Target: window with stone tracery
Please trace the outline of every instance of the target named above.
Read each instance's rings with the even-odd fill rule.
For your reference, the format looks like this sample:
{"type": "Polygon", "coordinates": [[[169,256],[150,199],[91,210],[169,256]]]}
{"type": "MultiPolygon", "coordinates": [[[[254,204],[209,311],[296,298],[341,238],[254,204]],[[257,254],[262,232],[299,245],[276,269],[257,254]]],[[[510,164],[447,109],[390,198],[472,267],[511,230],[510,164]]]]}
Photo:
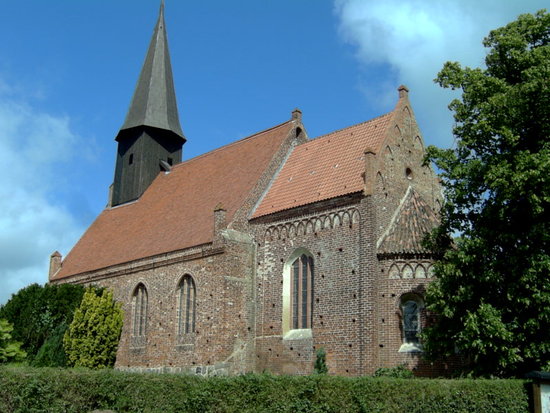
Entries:
{"type": "Polygon", "coordinates": [[[423,300],[418,295],[410,293],[411,294],[405,294],[401,299],[400,308],[401,306],[402,328],[402,337],[403,343],[399,351],[421,351],[420,334],[422,328],[421,317],[421,312],[424,306],[423,300]]]}

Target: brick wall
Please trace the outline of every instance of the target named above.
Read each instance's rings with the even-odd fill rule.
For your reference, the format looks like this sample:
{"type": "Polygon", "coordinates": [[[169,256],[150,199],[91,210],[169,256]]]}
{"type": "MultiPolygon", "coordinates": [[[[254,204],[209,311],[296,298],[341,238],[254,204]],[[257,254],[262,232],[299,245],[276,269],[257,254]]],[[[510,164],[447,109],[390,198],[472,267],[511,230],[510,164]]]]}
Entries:
{"type": "Polygon", "coordinates": [[[306,207],[288,216],[280,216],[275,219],[258,223],[254,229],[259,242],[258,253],[257,289],[256,354],[258,371],[267,370],[277,373],[306,374],[312,371],[316,350],[322,346],[327,354],[327,363],[331,373],[345,375],[360,375],[369,370],[369,365],[372,358],[372,336],[364,333],[372,327],[375,310],[368,286],[372,284],[373,275],[374,254],[365,249],[364,238],[372,238],[367,224],[369,212],[367,199],[359,197],[347,198],[348,204],[337,204],[343,200],[333,200],[311,212],[306,207]],[[283,274],[285,266],[294,252],[301,248],[308,251],[314,258],[313,322],[311,330],[300,334],[290,334],[283,329],[283,274]]]}
{"type": "MultiPolygon", "coordinates": [[[[379,167],[376,173],[374,198],[375,212],[375,223],[377,242],[380,241],[391,222],[410,185],[436,213],[440,208],[442,197],[439,181],[430,165],[424,165],[425,147],[408,99],[399,101],[390,129],[390,133],[379,155],[379,167]]],[[[423,299],[426,288],[432,277],[432,257],[426,254],[418,256],[408,255],[388,257],[379,256],[377,268],[377,290],[376,304],[379,310],[375,326],[379,336],[377,366],[382,367],[392,367],[403,363],[418,375],[438,375],[447,372],[442,364],[432,365],[423,361],[420,352],[399,352],[403,343],[402,318],[400,306],[402,295],[413,292],[423,299]]],[[[426,324],[427,319],[425,310],[421,311],[422,325],[426,324]]]]}
{"type": "Polygon", "coordinates": [[[375,158],[375,167],[366,167],[367,179],[374,183],[372,194],[356,193],[281,212],[249,221],[249,217],[293,147],[305,141],[306,135],[299,119],[295,119],[296,127],[286,140],[231,222],[226,223],[222,205],[212,215],[216,232],[213,243],[121,265],[66,279],[60,282],[94,283],[113,289],[117,300],[123,303],[125,321],[116,362],[117,368],[159,371],[189,371],[199,374],[230,374],[268,370],[274,373],[307,374],[312,372],[316,349],[325,348],[329,373],[352,376],[370,374],[380,367],[389,367],[404,363],[421,375],[445,372],[444,366],[431,366],[421,361],[419,353],[399,351],[403,342],[400,304],[402,295],[414,291],[421,296],[429,281],[430,256],[377,256],[377,243],[390,224],[408,187],[412,186],[432,208],[437,209],[441,198],[438,181],[430,167],[422,166],[424,146],[407,99],[401,99],[395,111],[388,138],[375,158]],[[314,259],[314,279],[312,329],[291,332],[283,323],[283,293],[285,267],[299,248],[309,253],[314,259]],[[196,327],[194,333],[183,336],[177,334],[177,285],[186,273],[192,276],[196,287],[196,327]],[[132,295],[138,283],[143,283],[148,293],[147,332],[145,339],[132,338],[132,295]],[[423,264],[416,273],[417,264],[423,264]]]}
{"type": "Polygon", "coordinates": [[[252,333],[253,315],[248,304],[251,300],[251,244],[233,240],[227,237],[222,248],[214,249],[205,248],[202,252],[188,251],[188,256],[182,255],[177,259],[169,255],[148,260],[135,265],[136,269],[124,268],[118,274],[115,267],[108,272],[75,278],[66,281],[88,284],[96,284],[112,289],[116,299],[123,304],[124,325],[117,355],[116,367],[124,369],[152,370],[166,368],[176,371],[189,370],[195,372],[218,371],[235,374],[254,370],[251,365],[253,346],[252,333]],[[178,283],[186,273],[192,276],[196,287],[196,332],[186,335],[178,335],[177,318],[178,283]],[[135,289],[140,283],[146,287],[148,299],[147,324],[145,340],[134,338],[132,332],[133,318],[132,296],[135,289]]]}

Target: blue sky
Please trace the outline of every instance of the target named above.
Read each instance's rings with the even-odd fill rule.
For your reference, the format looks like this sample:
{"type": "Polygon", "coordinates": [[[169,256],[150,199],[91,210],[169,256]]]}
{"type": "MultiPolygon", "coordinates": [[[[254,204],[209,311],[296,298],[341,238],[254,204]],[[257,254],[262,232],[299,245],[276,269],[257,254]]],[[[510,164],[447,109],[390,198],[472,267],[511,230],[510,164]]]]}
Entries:
{"type": "MultiPolygon", "coordinates": [[[[504,25],[521,14],[544,8],[544,0],[385,0],[212,0],[192,1],[166,0],[166,21],[181,123],[188,140],[184,147],[185,160],[289,119],[292,108],[299,107],[310,138],[372,118],[391,110],[397,99],[396,87],[405,83],[426,143],[446,147],[452,146],[452,118],[446,107],[454,95],[437,87],[432,81],[446,60],[455,60],[470,66],[482,66],[485,52],[480,41],[491,29],[504,25]]],[[[46,283],[50,253],[58,249],[64,256],[105,205],[113,176],[116,145],[114,139],[124,119],[158,13],[159,0],[23,0],[2,2],[0,84],[0,305],[13,293],[32,282],[46,283]]]]}

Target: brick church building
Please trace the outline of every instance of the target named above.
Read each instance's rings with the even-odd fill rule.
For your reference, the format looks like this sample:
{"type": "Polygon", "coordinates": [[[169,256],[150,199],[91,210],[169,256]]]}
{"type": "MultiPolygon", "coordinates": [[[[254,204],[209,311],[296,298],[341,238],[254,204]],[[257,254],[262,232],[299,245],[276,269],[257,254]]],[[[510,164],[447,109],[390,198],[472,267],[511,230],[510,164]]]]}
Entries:
{"type": "Polygon", "coordinates": [[[307,374],[312,372],[317,349],[326,350],[329,373],[353,376],[371,374],[378,368],[403,364],[421,374],[434,374],[434,367],[423,362],[419,334],[425,321],[423,294],[432,274],[432,255],[422,246],[423,235],[435,226],[442,193],[434,170],[423,164],[424,146],[404,85],[399,87],[394,110],[377,118],[310,140],[298,108],[287,121],[197,157],[182,161],[182,149],[186,140],[179,122],[162,7],[125,122],[116,137],[118,152],[109,203],[65,258],[57,252],[51,255],[49,282],[95,284],[110,288],[123,306],[125,318],[115,366],[121,369],[185,372],[210,375],[268,371],[278,374],[307,374]]]}

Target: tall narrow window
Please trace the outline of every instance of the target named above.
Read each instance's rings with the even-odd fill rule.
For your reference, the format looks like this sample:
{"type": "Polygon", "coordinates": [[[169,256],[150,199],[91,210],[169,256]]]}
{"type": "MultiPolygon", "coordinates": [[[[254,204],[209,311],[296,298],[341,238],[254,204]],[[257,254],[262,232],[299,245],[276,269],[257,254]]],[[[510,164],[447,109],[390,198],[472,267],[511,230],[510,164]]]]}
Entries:
{"type": "Polygon", "coordinates": [[[417,302],[413,300],[409,300],[402,304],[403,318],[404,342],[412,344],[418,344],[419,340],[420,326],[419,307],[417,302]]]}
{"type": "Polygon", "coordinates": [[[403,332],[403,344],[400,351],[421,351],[420,335],[421,329],[421,311],[423,307],[423,302],[421,298],[415,294],[405,294],[401,299],[402,326],[403,332]]]}
{"type": "Polygon", "coordinates": [[[195,284],[192,277],[189,275],[185,275],[180,282],[178,288],[178,334],[182,335],[192,333],[195,331],[195,321],[196,293],[195,284]]]}
{"type": "Polygon", "coordinates": [[[133,298],[133,335],[137,337],[145,336],[146,332],[147,308],[148,303],[147,290],[143,284],[139,284],[134,291],[133,298]]]}
{"type": "Polygon", "coordinates": [[[314,277],[313,262],[313,258],[304,254],[299,257],[292,263],[291,274],[292,325],[292,329],[304,329],[311,328],[312,322],[312,311],[313,283],[314,277]]]}

